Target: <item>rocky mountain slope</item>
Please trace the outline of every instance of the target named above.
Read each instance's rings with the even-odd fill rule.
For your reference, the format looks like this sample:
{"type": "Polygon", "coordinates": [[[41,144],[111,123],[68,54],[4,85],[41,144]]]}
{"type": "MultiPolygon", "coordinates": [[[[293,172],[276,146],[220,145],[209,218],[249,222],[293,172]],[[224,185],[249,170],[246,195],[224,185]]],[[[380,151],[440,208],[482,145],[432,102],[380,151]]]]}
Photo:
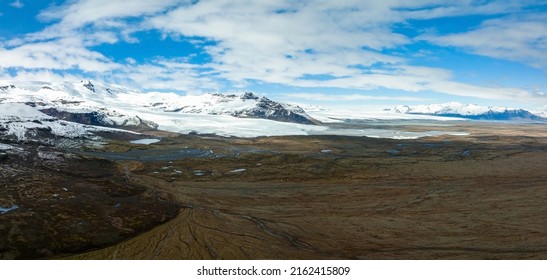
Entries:
{"type": "Polygon", "coordinates": [[[0,141],[11,143],[19,142],[30,143],[38,143],[45,145],[63,147],[76,147],[87,142],[91,143],[100,139],[95,133],[102,132],[120,132],[129,133],[128,131],[124,131],[117,129],[87,125],[63,120],[44,114],[35,108],[25,104],[19,103],[0,103],[0,141]]]}

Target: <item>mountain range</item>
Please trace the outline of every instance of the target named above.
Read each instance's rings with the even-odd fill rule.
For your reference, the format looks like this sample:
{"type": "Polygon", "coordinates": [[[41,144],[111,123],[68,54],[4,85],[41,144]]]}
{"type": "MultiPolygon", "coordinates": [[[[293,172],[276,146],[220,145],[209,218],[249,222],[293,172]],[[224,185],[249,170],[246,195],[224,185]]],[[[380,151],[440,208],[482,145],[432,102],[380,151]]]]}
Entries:
{"type": "Polygon", "coordinates": [[[52,83],[36,82],[17,84],[5,84],[0,86],[0,102],[21,102],[36,108],[48,115],[86,124],[109,126],[121,126],[142,125],[154,127],[154,123],[140,118],[137,112],[145,110],[154,113],[173,112],[194,114],[227,115],[242,118],[258,118],[286,122],[305,124],[313,124],[317,122],[305,113],[303,109],[297,106],[275,102],[265,97],[260,97],[250,92],[237,95],[208,94],[200,95],[180,95],[172,93],[165,93],[151,92],[145,93],[118,86],[100,84],[89,81],[82,81],[78,83],[52,83]]]}
{"type": "Polygon", "coordinates": [[[222,94],[182,95],[173,93],[141,92],[123,87],[86,81],[76,82],[0,82],[0,134],[3,138],[27,140],[33,135],[49,133],[53,136],[75,138],[75,131],[80,131],[80,136],[85,138],[89,131],[97,130],[90,127],[118,129],[126,129],[134,131],[157,129],[183,133],[193,132],[251,136],[268,135],[267,126],[271,126],[275,135],[275,127],[292,128],[286,133],[297,133],[301,130],[297,125],[313,125],[319,123],[298,106],[277,102],[250,92],[226,95],[222,94]],[[236,122],[234,118],[242,119],[236,122]],[[234,126],[230,131],[229,126],[234,126]]]}
{"type": "Polygon", "coordinates": [[[76,147],[85,142],[98,143],[104,133],[122,133],[134,135],[147,130],[161,130],[184,134],[193,133],[246,137],[293,135],[352,135],[356,136],[391,135],[386,137],[401,137],[402,132],[338,128],[329,126],[329,122],[341,122],[345,119],[400,119],[450,117],[484,120],[511,120],[546,121],[545,117],[525,110],[466,105],[454,102],[442,104],[411,106],[399,106],[385,110],[379,114],[360,115],[353,111],[346,116],[333,114],[328,111],[310,111],[315,118],[311,116],[298,106],[276,102],[266,97],[249,92],[237,94],[225,94],[181,95],[173,93],[151,92],[141,92],[124,87],[86,81],[76,82],[0,82],[0,139],[7,143],[17,141],[36,142],[43,144],[76,147]]]}
{"type": "Polygon", "coordinates": [[[385,109],[388,111],[405,114],[422,115],[461,118],[465,119],[480,120],[515,121],[515,120],[524,121],[547,121],[547,118],[543,115],[539,113],[535,114],[527,110],[521,109],[510,109],[506,107],[493,107],[481,106],[474,104],[464,104],[456,102],[448,102],[450,103],[409,106],[405,105],[397,106],[391,109],[385,109]]]}

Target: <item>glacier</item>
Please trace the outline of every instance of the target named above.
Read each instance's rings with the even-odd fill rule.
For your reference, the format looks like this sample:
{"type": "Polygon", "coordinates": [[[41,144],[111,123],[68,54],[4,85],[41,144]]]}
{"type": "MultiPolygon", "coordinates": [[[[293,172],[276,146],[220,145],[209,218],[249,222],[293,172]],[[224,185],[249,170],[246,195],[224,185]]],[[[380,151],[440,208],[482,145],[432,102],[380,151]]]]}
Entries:
{"type": "MultiPolygon", "coordinates": [[[[132,131],[161,130],[184,134],[196,133],[203,134],[213,134],[229,137],[250,137],[300,135],[340,135],[403,139],[409,139],[446,134],[463,135],[463,132],[441,132],[437,131],[409,132],[385,129],[362,129],[331,127],[332,123],[343,122],[348,118],[370,118],[391,119],[395,118],[408,119],[398,114],[386,112],[382,115],[353,115],[342,112],[334,113],[330,111],[313,111],[308,114],[303,108],[295,105],[279,103],[262,96],[247,92],[240,94],[221,94],[211,93],[200,95],[184,95],[173,93],[151,92],[143,92],[116,85],[109,85],[85,80],[78,82],[30,82],[0,81],[0,134],[19,140],[26,140],[43,133],[69,138],[92,138],[94,133],[102,131],[132,131]]],[[[417,119],[422,117],[411,117],[417,119]]]]}

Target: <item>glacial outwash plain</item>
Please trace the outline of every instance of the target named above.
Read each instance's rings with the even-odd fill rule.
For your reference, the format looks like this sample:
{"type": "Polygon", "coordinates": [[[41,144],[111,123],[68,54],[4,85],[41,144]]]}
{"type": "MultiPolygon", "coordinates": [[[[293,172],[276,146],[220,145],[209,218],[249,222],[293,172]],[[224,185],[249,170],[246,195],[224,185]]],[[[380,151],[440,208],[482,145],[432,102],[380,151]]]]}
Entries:
{"type": "MultiPolygon", "coordinates": [[[[51,105],[42,101],[33,103],[4,103],[3,136],[0,146],[0,257],[5,259],[547,259],[547,225],[544,221],[547,207],[547,127],[544,122],[519,122],[460,120],[433,120],[417,122],[409,119],[393,120],[338,121],[330,124],[327,132],[293,135],[240,137],[207,133],[178,133],[165,131],[138,123],[123,129],[87,124],[92,116],[66,109],[67,113],[42,108],[51,105]],[[404,132],[421,137],[389,137],[340,135],[340,131],[404,132]],[[58,131],[59,126],[79,132],[79,125],[86,129],[78,136],[58,131]],[[18,114],[9,116],[7,106],[18,114]]],[[[251,96],[252,103],[259,99],[251,96]]]]}
{"type": "MultiPolygon", "coordinates": [[[[111,206],[104,207],[102,221],[124,234],[124,226],[133,229],[133,224],[164,223],[137,235],[112,246],[64,257],[81,259],[423,259],[547,259],[547,225],[543,222],[547,207],[547,127],[541,124],[519,125],[460,123],[457,128],[471,132],[469,136],[440,136],[409,140],[378,139],[363,137],[329,136],[266,137],[251,139],[230,139],[200,136],[177,136],[148,148],[157,151],[190,147],[197,149],[210,149],[220,154],[238,153],[236,157],[196,158],[168,161],[124,161],[108,162],[122,170],[127,167],[131,170],[125,188],[142,190],[143,203],[137,210],[123,209],[117,217],[111,206]],[[113,222],[114,217],[121,219],[120,227],[113,222]],[[138,211],[138,217],[132,216],[132,211],[138,211]]],[[[106,175],[92,168],[88,172],[118,183],[124,173],[106,175]]],[[[127,200],[136,199],[128,190],[127,200]]],[[[103,191],[103,195],[116,197],[103,191]]],[[[52,218],[61,222],[62,217],[52,218]]]]}

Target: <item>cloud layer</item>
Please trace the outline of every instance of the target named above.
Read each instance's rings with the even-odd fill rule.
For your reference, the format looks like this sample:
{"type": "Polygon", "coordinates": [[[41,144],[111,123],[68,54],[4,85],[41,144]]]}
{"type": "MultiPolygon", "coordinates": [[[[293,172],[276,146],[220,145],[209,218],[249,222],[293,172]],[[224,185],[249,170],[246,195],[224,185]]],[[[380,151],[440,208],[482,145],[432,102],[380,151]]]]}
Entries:
{"type": "MultiPolygon", "coordinates": [[[[343,1],[308,0],[298,1],[204,0],[200,1],[172,0],[143,1],[73,0],[41,11],[37,16],[46,25],[42,31],[9,38],[0,43],[0,64],[4,78],[25,78],[43,75],[47,79],[83,76],[150,89],[172,89],[190,92],[206,90],[229,90],[250,85],[271,84],[302,88],[334,88],[363,90],[367,91],[385,88],[412,93],[429,91],[458,96],[493,99],[546,101],[544,96],[516,87],[487,87],[460,82],[450,68],[415,65],[412,59],[401,54],[399,49],[425,42],[434,46],[456,48],[462,51],[503,60],[514,61],[547,70],[547,22],[545,13],[533,8],[538,6],[538,1],[461,1],[427,0],[410,1],[396,0],[370,1],[347,0],[343,1]],[[125,43],[139,47],[142,32],[157,32],[167,39],[193,43],[200,51],[181,57],[158,55],[137,61],[131,57],[113,57],[96,50],[97,46],[125,43]],[[438,34],[435,29],[419,29],[413,34],[402,32],[396,27],[414,28],[412,23],[469,15],[488,16],[477,25],[458,32],[438,34]],[[191,61],[197,56],[207,56],[199,61],[191,61]]],[[[349,97],[349,100],[368,100],[370,95],[365,94],[360,97],[349,97]]],[[[24,9],[22,1],[14,1],[11,6],[24,9]]],[[[317,98],[327,98],[316,94],[317,98]]]]}
{"type": "Polygon", "coordinates": [[[467,32],[444,35],[428,36],[422,36],[423,39],[442,46],[450,46],[457,47],[476,54],[502,59],[510,60],[531,65],[538,68],[547,68],[547,26],[547,15],[534,15],[523,18],[517,18],[509,17],[484,21],[479,27],[467,32]]]}

